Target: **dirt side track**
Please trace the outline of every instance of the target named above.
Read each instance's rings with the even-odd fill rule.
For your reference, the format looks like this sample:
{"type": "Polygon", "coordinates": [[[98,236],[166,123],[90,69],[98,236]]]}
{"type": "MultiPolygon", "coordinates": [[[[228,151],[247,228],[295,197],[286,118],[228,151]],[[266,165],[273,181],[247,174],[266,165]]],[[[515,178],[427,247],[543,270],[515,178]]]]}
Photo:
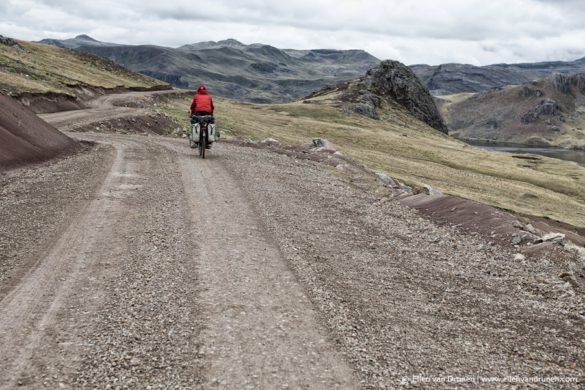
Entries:
{"type": "Polygon", "coordinates": [[[436,383],[420,382],[420,376],[471,378],[459,387],[477,387],[477,377],[557,377],[571,382],[538,383],[538,387],[577,388],[585,379],[584,296],[561,278],[573,265],[565,258],[530,258],[515,261],[513,252],[450,227],[441,227],[421,218],[415,211],[354,186],[353,180],[322,164],[266,151],[218,144],[203,161],[183,141],[159,137],[77,134],[78,139],[100,143],[97,150],[50,164],[22,170],[1,181],[0,215],[12,215],[11,226],[0,229],[0,282],[0,388],[87,388],[126,387],[264,389],[289,388],[356,388],[437,387],[436,383]],[[38,196],[26,192],[30,188],[55,188],[38,196]]]}

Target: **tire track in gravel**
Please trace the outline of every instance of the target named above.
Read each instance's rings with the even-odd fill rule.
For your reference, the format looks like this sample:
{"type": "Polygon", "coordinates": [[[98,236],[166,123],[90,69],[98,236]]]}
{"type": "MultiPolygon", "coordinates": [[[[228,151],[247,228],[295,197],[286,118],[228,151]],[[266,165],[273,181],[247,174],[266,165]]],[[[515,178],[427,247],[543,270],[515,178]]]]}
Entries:
{"type": "Polygon", "coordinates": [[[191,195],[189,199],[194,223],[197,228],[194,238],[200,242],[200,282],[202,286],[201,304],[205,314],[205,326],[201,338],[204,343],[202,352],[208,363],[208,376],[204,387],[238,389],[307,388],[328,389],[357,387],[351,370],[331,343],[325,331],[318,322],[315,310],[283,259],[278,248],[266,234],[252,207],[221,161],[221,146],[217,145],[207,159],[202,160],[190,155],[183,155],[180,162],[186,193],[191,195]]]}
{"type": "MultiPolygon", "coordinates": [[[[102,282],[98,284],[101,288],[100,304],[92,321],[93,325],[81,334],[81,339],[92,341],[83,347],[80,365],[72,376],[74,388],[102,388],[106,386],[140,388],[150,386],[158,388],[193,388],[201,384],[204,368],[199,355],[199,332],[201,327],[197,262],[198,249],[192,238],[192,226],[178,163],[177,153],[171,152],[149,137],[110,136],[114,139],[137,139],[141,144],[133,153],[132,157],[139,165],[140,189],[124,200],[128,213],[113,226],[112,236],[118,237],[121,245],[111,269],[105,274],[102,282]]],[[[95,141],[101,136],[91,136],[95,141]]]]}
{"type": "Polygon", "coordinates": [[[99,254],[95,247],[96,240],[112,223],[112,215],[120,211],[120,203],[115,194],[124,194],[125,178],[115,176],[128,168],[124,163],[125,144],[115,144],[116,156],[111,169],[100,189],[103,196],[92,201],[78,218],[74,220],[61,236],[47,255],[21,281],[0,303],[0,344],[2,352],[0,360],[0,388],[11,388],[20,383],[20,374],[27,371],[33,353],[43,341],[47,329],[54,324],[57,312],[61,309],[68,295],[73,293],[83,282],[99,254]]]}

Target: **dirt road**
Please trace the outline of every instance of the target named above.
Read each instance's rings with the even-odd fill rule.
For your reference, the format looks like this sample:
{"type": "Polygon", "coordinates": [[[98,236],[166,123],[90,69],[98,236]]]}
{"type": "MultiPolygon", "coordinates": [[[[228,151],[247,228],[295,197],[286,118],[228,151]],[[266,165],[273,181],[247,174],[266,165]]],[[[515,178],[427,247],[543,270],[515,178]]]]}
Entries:
{"type": "MultiPolygon", "coordinates": [[[[228,145],[215,145],[205,160],[198,159],[185,141],[153,136],[131,136],[83,133],[74,137],[99,143],[93,150],[47,165],[22,170],[0,179],[0,284],[0,388],[28,387],[33,388],[225,388],[229,389],[437,387],[423,378],[468,378],[458,386],[476,387],[482,377],[561,378],[538,386],[572,388],[583,384],[585,365],[583,329],[585,316],[583,294],[561,278],[573,264],[564,258],[514,260],[514,252],[451,227],[438,227],[396,202],[359,188],[355,177],[346,177],[327,165],[265,151],[228,145]]],[[[79,114],[89,120],[103,114],[79,114]]],[[[497,387],[510,387],[510,379],[497,387]]],[[[66,120],[58,113],[53,120],[66,120]]]]}
{"type": "Polygon", "coordinates": [[[0,359],[1,385],[8,389],[18,384],[61,383],[75,387],[79,384],[97,386],[117,380],[131,384],[158,383],[166,387],[202,384],[206,387],[255,388],[307,387],[328,389],[354,387],[351,370],[331,344],[308,298],[263,228],[235,181],[214,157],[204,161],[195,160],[194,153],[181,142],[112,136],[97,136],[82,136],[111,145],[114,151],[110,168],[95,194],[69,222],[68,226],[54,242],[45,244],[50,248],[3,298],[0,307],[0,345],[4,352],[0,359]],[[45,376],[55,370],[56,378],[45,376]]]}
{"type": "Polygon", "coordinates": [[[86,104],[91,108],[80,110],[74,110],[38,115],[43,119],[50,123],[62,131],[66,131],[85,126],[95,122],[101,122],[120,118],[145,116],[149,113],[148,109],[140,107],[140,102],[153,96],[177,93],[173,90],[162,91],[130,92],[118,94],[104,95],[90,101],[86,104]]]}

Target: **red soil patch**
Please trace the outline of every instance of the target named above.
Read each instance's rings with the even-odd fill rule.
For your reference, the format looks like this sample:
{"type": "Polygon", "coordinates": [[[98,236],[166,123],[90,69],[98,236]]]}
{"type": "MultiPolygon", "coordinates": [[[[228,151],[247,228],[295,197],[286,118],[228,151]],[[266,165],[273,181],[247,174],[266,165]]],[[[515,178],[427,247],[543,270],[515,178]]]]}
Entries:
{"type": "Polygon", "coordinates": [[[36,116],[33,112],[9,96],[0,95],[0,171],[36,162],[40,162],[57,156],[73,152],[80,148],[79,144],[36,116]]]}
{"type": "Polygon", "coordinates": [[[509,244],[512,236],[520,229],[516,226],[519,221],[514,215],[487,205],[470,200],[452,196],[445,196],[439,195],[431,196],[424,194],[419,194],[400,199],[401,203],[414,208],[434,221],[440,224],[449,224],[458,225],[468,230],[482,234],[483,236],[490,237],[496,242],[509,244]]]}
{"type": "MultiPolygon", "coordinates": [[[[526,233],[523,229],[525,223],[530,223],[536,228],[539,236],[551,232],[556,232],[565,234],[568,240],[577,245],[585,246],[585,229],[576,227],[560,222],[549,220],[544,218],[524,215],[518,215],[470,200],[453,196],[417,194],[400,198],[400,203],[418,210],[422,215],[441,225],[457,225],[470,232],[478,233],[495,243],[506,246],[512,246],[512,238],[516,235],[526,233]]],[[[572,258],[573,254],[562,250],[562,246],[551,242],[546,242],[534,245],[524,241],[518,249],[523,253],[532,256],[548,256],[554,258],[572,258]]]]}

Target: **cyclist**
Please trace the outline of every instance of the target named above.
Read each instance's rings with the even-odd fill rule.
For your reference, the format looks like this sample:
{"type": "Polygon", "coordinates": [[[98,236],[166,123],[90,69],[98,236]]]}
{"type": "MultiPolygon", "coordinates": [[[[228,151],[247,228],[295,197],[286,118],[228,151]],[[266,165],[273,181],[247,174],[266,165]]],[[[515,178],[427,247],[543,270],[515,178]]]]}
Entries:
{"type": "MultiPolygon", "coordinates": [[[[207,126],[214,123],[213,113],[214,109],[213,99],[208,93],[207,89],[204,85],[200,85],[197,89],[197,92],[193,98],[190,108],[191,124],[200,123],[198,124],[207,126]],[[203,123],[200,121],[206,121],[203,123]]],[[[215,137],[219,138],[219,132],[215,131],[214,133],[214,137],[210,137],[209,132],[207,133],[206,146],[209,149],[215,138],[215,137]]],[[[188,134],[192,147],[198,143],[197,135],[191,133],[193,129],[192,127],[188,134]]],[[[210,126],[209,131],[211,131],[211,128],[215,129],[215,126],[210,126]]]]}
{"type": "Polygon", "coordinates": [[[191,112],[191,115],[213,115],[214,107],[212,98],[209,94],[205,86],[203,84],[197,88],[197,92],[193,98],[192,103],[190,108],[191,112]]]}

